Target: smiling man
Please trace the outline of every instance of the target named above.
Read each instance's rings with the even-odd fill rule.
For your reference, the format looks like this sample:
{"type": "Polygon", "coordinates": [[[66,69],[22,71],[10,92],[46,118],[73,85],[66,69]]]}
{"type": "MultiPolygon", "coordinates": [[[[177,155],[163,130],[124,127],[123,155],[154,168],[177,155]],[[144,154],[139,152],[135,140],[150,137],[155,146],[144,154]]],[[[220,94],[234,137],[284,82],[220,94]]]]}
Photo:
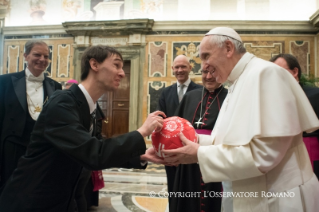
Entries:
{"type": "MultiPolygon", "coordinates": [[[[163,111],[167,117],[173,116],[175,111],[177,108],[185,93],[198,88],[202,88],[202,86],[194,83],[189,78],[189,74],[192,68],[187,57],[184,55],[179,55],[174,59],[172,67],[173,73],[177,79],[177,83],[167,87],[161,93],[157,107],[157,110],[163,111]]],[[[168,191],[172,191],[175,178],[176,167],[165,166],[166,173],[167,177],[168,191]]],[[[168,199],[171,201],[171,198],[168,199]]]]}
{"type": "Polygon", "coordinates": [[[23,71],[15,73],[7,74],[0,76],[0,169],[1,173],[0,188],[2,189],[16,167],[20,157],[25,154],[27,146],[30,142],[30,138],[33,127],[43,107],[46,103],[48,99],[55,90],[60,89],[62,85],[43,74],[49,64],[49,48],[47,44],[40,40],[30,40],[25,45],[25,51],[24,56],[27,66],[23,71]]]}
{"type": "Polygon", "coordinates": [[[99,170],[112,167],[141,168],[146,168],[145,161],[162,162],[156,155],[152,148],[146,151],[144,137],[150,135],[154,129],[161,129],[163,120],[159,115],[166,117],[164,113],[158,111],[150,114],[144,123],[138,130],[113,138],[100,140],[93,136],[95,131],[95,114],[96,102],[105,92],[117,89],[121,80],[125,75],[123,69],[123,60],[121,54],[114,49],[106,46],[93,46],[84,51],[81,62],[81,75],[82,83],[78,85],[74,84],[70,89],[56,92],[51,97],[41,113],[35,126],[31,137],[31,141],[24,156],[19,161],[18,166],[7,183],[0,198],[0,211],[13,212],[19,211],[46,212],[57,212],[74,211],[74,195],[83,167],[90,170],[99,170]]]}
{"type": "Polygon", "coordinates": [[[318,211],[319,205],[317,199],[319,195],[319,183],[312,170],[306,148],[302,140],[303,131],[311,132],[319,128],[319,122],[307,98],[298,83],[287,71],[272,63],[256,57],[246,51],[239,35],[233,29],[226,27],[217,27],[208,32],[201,42],[200,47],[200,55],[203,70],[210,71],[218,83],[230,82],[228,94],[224,102],[214,128],[210,136],[199,135],[199,144],[191,142],[181,135],[185,146],[175,150],[162,150],[169,156],[165,160],[173,165],[194,163],[198,162],[204,182],[217,182],[222,181],[224,194],[222,204],[222,211],[229,212],[263,211],[268,212],[278,211],[283,212],[289,211],[308,212],[318,211]]]}

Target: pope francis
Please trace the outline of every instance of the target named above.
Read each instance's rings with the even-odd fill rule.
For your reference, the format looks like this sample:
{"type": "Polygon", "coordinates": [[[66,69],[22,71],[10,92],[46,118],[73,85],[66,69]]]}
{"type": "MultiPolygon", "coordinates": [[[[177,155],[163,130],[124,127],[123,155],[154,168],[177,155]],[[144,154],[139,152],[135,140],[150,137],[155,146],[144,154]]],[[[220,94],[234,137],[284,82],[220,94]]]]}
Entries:
{"type": "Polygon", "coordinates": [[[185,146],[175,150],[163,150],[169,157],[164,160],[172,165],[194,163],[198,161],[204,182],[223,182],[223,193],[210,195],[223,195],[222,212],[314,212],[319,210],[319,183],[313,172],[307,152],[302,139],[303,131],[311,132],[319,128],[319,122],[306,96],[297,81],[284,69],[274,64],[256,57],[246,51],[240,37],[233,29],[225,27],[217,27],[207,33],[200,44],[200,57],[202,61],[202,69],[208,71],[220,83],[229,82],[230,86],[211,136],[199,135],[199,144],[188,141],[181,133],[181,138],[185,146]]]}

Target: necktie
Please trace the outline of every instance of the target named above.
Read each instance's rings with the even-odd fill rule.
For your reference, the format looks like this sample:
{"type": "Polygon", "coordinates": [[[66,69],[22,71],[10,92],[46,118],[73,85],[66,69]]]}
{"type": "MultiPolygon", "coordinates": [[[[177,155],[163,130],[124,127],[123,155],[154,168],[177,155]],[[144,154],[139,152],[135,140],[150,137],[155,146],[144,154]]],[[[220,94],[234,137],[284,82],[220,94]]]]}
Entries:
{"type": "Polygon", "coordinates": [[[96,113],[96,110],[95,110],[89,115],[91,116],[90,119],[90,132],[93,136],[94,134],[94,132],[93,132],[95,128],[96,113]]]}
{"type": "Polygon", "coordinates": [[[180,84],[180,89],[178,93],[179,101],[179,103],[182,99],[184,94],[183,89],[185,85],[184,84],[180,84]]]}

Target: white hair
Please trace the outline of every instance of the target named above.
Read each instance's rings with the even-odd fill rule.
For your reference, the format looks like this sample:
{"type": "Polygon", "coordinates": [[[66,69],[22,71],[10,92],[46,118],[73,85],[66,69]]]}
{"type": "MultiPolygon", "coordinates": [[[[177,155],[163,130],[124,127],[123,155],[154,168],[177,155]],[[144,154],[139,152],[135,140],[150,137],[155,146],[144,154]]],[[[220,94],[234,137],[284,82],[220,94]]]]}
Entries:
{"type": "Polygon", "coordinates": [[[235,48],[235,51],[240,54],[246,52],[246,50],[242,42],[239,41],[230,37],[221,35],[209,35],[210,37],[210,41],[212,44],[216,44],[219,48],[222,48],[225,42],[228,40],[232,42],[235,48]]]}

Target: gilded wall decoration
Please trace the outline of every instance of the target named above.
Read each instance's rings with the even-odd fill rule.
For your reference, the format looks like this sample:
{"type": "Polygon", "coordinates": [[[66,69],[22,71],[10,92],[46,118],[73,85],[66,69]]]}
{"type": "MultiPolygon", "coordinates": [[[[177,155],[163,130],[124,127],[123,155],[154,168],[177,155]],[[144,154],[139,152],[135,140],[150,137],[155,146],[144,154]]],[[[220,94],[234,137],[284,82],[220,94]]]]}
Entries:
{"type": "Polygon", "coordinates": [[[81,7],[82,5],[80,0],[63,0],[62,3],[62,15],[63,19],[67,21],[72,20],[73,20],[77,17],[78,13],[78,11],[81,7]]]}
{"type": "Polygon", "coordinates": [[[253,54],[258,57],[268,61],[269,60],[274,56],[281,53],[284,53],[284,41],[244,41],[244,45],[247,51],[253,54]]]}
{"type": "Polygon", "coordinates": [[[148,66],[149,73],[149,77],[165,77],[167,72],[166,68],[167,50],[167,42],[150,42],[149,45],[149,68],[148,66]]]}
{"type": "Polygon", "coordinates": [[[57,55],[58,59],[57,70],[57,76],[60,77],[69,77],[69,73],[70,65],[69,67],[70,61],[70,44],[62,44],[58,45],[58,51],[57,55]]]}
{"type": "Polygon", "coordinates": [[[148,84],[147,100],[147,104],[148,114],[153,112],[156,110],[158,102],[159,97],[161,93],[166,86],[166,82],[160,81],[149,81],[148,84]]]}
{"type": "MultiPolygon", "coordinates": [[[[184,55],[188,58],[190,63],[192,67],[192,70],[190,74],[200,75],[201,65],[201,61],[199,57],[199,46],[200,42],[195,42],[189,41],[191,42],[173,42],[172,45],[172,52],[173,54],[171,64],[173,64],[173,61],[176,56],[180,55],[184,55]]],[[[173,71],[171,71],[171,75],[173,76],[173,71]]]]}
{"type": "Polygon", "coordinates": [[[45,14],[47,4],[46,0],[29,0],[30,8],[29,12],[32,19],[30,25],[44,25],[48,23],[43,19],[43,17],[45,14]]]}
{"type": "Polygon", "coordinates": [[[7,71],[3,72],[5,73],[12,73],[19,72],[19,52],[20,50],[19,45],[9,45],[7,49],[7,67],[6,65],[7,71]]]}
{"type": "Polygon", "coordinates": [[[300,64],[302,72],[302,73],[309,74],[310,68],[309,69],[310,64],[309,60],[310,52],[310,46],[309,41],[290,41],[290,54],[294,55],[297,59],[300,64]]]}

